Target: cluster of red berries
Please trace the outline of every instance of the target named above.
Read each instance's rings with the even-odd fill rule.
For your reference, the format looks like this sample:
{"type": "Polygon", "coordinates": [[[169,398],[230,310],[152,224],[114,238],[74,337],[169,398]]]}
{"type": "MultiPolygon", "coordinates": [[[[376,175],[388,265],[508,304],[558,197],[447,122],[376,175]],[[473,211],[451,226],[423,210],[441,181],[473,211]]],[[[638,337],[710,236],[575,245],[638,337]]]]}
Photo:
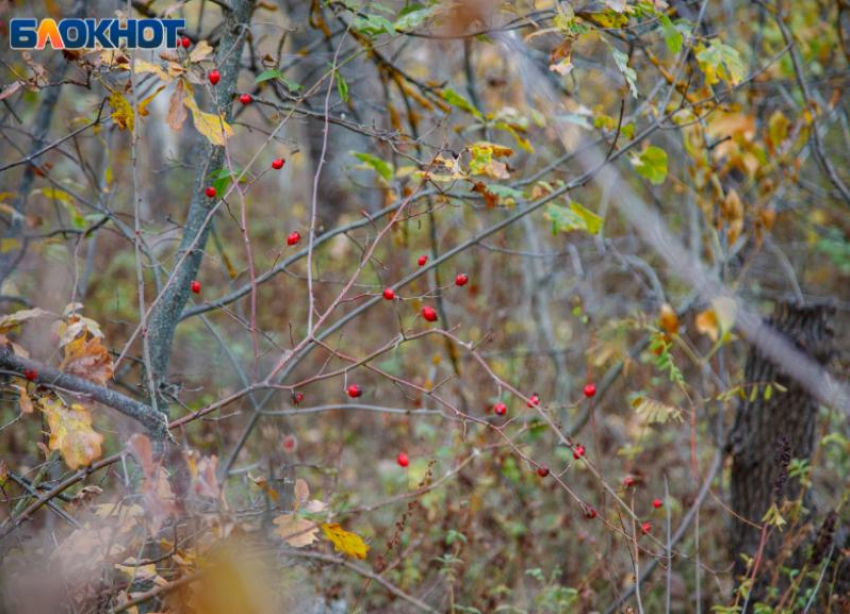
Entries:
{"type": "Polygon", "coordinates": [[[38,378],[38,374],[37,370],[33,369],[24,369],[23,374],[24,378],[28,381],[33,382],[38,378]]]}

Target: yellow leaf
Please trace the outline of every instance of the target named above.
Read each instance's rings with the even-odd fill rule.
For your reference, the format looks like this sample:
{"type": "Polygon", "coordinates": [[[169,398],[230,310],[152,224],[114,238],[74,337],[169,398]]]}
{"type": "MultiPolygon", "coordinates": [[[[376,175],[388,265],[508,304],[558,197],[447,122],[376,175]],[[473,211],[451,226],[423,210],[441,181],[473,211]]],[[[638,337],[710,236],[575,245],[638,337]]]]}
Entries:
{"type": "Polygon", "coordinates": [[[219,116],[201,111],[193,97],[190,96],[185,99],[184,104],[192,112],[195,128],[214,145],[223,146],[227,138],[232,137],[234,133],[232,128],[224,119],[223,114],[219,116]]]}
{"type": "Polygon", "coordinates": [[[161,65],[150,62],[140,59],[135,59],[134,64],[134,72],[138,74],[153,73],[161,80],[166,83],[170,82],[172,78],[161,65]]]}
{"type": "Polygon", "coordinates": [[[278,527],[273,531],[291,546],[297,548],[303,547],[314,543],[317,539],[318,528],[316,524],[297,514],[291,513],[277,516],[272,522],[278,527]]]}
{"type": "Polygon", "coordinates": [[[149,115],[147,108],[151,101],[167,86],[161,85],[150,95],[139,102],[138,106],[139,116],[145,117],[149,115]]]}
{"type": "Polygon", "coordinates": [[[124,96],[117,90],[111,93],[108,100],[109,104],[113,111],[111,115],[116,124],[122,129],[132,131],[134,126],[134,115],[133,108],[124,96]]]}
{"type": "Polygon", "coordinates": [[[46,199],[54,200],[65,203],[72,202],[73,198],[70,194],[61,189],[55,188],[46,187],[41,189],[40,192],[46,199]]]}
{"type": "Polygon", "coordinates": [[[92,418],[89,410],[79,404],[74,404],[69,408],[65,408],[62,402],[56,397],[46,397],[39,400],[39,408],[46,415],[50,433],[49,450],[59,450],[70,470],[75,470],[82,466],[88,466],[95,460],[101,457],[101,444],[104,438],[91,428],[92,418]]]}
{"type": "Polygon", "coordinates": [[[338,523],[323,523],[321,527],[327,539],[333,543],[336,550],[350,556],[360,559],[365,559],[369,550],[369,546],[357,535],[342,529],[338,523]]]}
{"type": "Polygon", "coordinates": [[[719,326],[716,314],[713,309],[708,309],[703,311],[696,316],[695,324],[698,332],[702,334],[710,337],[713,342],[717,341],[719,337],[719,326]]]}
{"type": "Polygon", "coordinates": [[[23,414],[31,414],[33,411],[33,404],[32,400],[27,391],[27,386],[18,386],[19,396],[19,406],[23,414]]]}

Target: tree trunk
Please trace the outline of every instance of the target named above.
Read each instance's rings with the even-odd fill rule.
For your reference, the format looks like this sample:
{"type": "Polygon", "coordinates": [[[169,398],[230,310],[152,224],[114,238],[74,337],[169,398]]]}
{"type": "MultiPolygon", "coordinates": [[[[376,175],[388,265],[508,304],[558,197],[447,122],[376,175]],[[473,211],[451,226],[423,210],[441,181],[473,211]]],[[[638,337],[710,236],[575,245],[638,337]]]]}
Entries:
{"type": "MultiPolygon", "coordinates": [[[[780,370],[755,348],[750,347],[745,372],[746,400],[739,402],[730,441],[733,459],[730,490],[732,510],[735,514],[731,545],[736,575],[746,573],[745,562],[741,555],[756,556],[761,540],[761,529],[742,520],[759,525],[772,504],[781,505],[783,499],[795,500],[803,496],[805,506],[808,499],[798,480],[787,480],[787,466],[790,459],[810,460],[815,443],[815,432],[819,403],[793,379],[780,370]],[[772,396],[765,394],[766,385],[774,383],[781,385],[787,392],[774,389],[772,396]],[[759,390],[754,396],[751,386],[759,390]]],[[[826,365],[833,353],[833,337],[832,320],[835,310],[830,304],[805,304],[784,302],[777,305],[769,324],[822,366],[826,365]]],[[[775,530],[765,545],[761,562],[763,570],[779,553],[782,535],[775,530]]],[[[761,592],[756,584],[753,600],[761,592]]]]}

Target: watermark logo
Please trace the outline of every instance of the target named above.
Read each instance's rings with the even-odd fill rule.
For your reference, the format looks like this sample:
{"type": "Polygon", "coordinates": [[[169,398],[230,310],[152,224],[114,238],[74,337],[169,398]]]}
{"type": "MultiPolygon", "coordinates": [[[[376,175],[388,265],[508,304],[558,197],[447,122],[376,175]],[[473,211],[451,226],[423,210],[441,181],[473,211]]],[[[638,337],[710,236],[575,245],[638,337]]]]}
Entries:
{"type": "Polygon", "coordinates": [[[49,18],[39,20],[32,18],[15,18],[10,20],[10,45],[12,49],[20,50],[43,49],[49,44],[54,50],[71,49],[91,49],[95,48],[112,49],[124,48],[133,49],[156,49],[161,47],[174,48],[178,46],[179,33],[185,26],[185,19],[88,19],[73,18],[57,20],[49,18]]]}

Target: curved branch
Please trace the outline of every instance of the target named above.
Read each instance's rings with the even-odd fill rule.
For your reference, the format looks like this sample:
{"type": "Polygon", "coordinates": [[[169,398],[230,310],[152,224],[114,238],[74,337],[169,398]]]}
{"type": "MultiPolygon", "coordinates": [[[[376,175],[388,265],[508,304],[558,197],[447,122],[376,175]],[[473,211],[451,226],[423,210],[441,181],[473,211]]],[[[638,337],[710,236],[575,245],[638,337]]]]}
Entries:
{"type": "Polygon", "coordinates": [[[118,392],[73,375],[67,374],[45,364],[22,357],[5,348],[0,348],[0,367],[8,369],[22,374],[26,371],[33,371],[37,373],[35,381],[44,385],[60,387],[89,397],[98,402],[111,408],[143,425],[151,435],[161,439],[167,431],[168,427],[165,416],[146,405],[118,392]]]}

